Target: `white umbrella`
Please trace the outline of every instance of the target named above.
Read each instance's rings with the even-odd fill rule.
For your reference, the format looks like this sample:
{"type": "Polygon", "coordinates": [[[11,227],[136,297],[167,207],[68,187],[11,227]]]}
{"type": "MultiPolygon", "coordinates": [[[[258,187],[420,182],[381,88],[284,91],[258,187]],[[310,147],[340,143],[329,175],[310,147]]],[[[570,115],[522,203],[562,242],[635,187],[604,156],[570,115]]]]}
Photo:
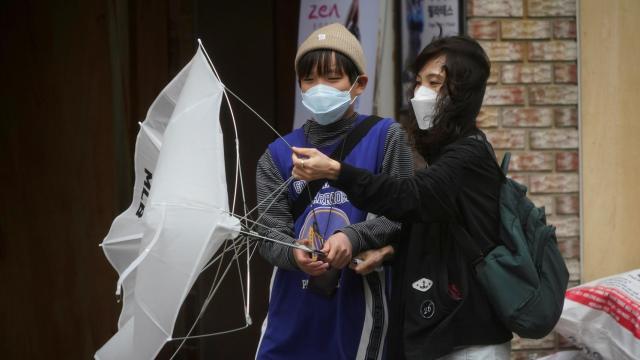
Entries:
{"type": "Polygon", "coordinates": [[[152,105],[138,135],[135,156],[136,179],[131,207],[115,219],[109,232],[102,244],[106,256],[120,275],[118,293],[122,287],[124,305],[118,324],[119,330],[94,356],[99,359],[153,359],[171,337],[178,312],[187,294],[206,263],[227,239],[235,238],[241,229],[240,222],[229,213],[222,134],[219,122],[219,112],[224,89],[209,65],[203,51],[200,47],[192,60],[159,95],[152,105]]]}

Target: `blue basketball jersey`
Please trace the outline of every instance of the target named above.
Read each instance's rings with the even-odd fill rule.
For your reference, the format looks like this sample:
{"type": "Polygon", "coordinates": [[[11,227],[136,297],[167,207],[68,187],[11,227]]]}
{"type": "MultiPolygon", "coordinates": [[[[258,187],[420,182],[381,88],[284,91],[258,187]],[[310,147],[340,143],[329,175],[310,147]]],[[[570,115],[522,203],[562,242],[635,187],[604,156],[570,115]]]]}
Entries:
{"type": "MultiPolygon", "coordinates": [[[[386,271],[375,271],[364,277],[347,268],[343,269],[335,294],[329,297],[310,291],[308,287],[310,276],[303,272],[280,269],[276,267],[272,276],[269,309],[262,330],[256,359],[302,359],[306,360],[363,359],[382,359],[387,323],[386,271]]],[[[326,183],[299,217],[294,220],[294,231],[298,239],[308,239],[313,232],[319,232],[321,239],[326,239],[345,226],[366,220],[368,214],[352,205],[344,192],[326,183]]],[[[381,171],[388,128],[395,121],[384,118],[371,128],[344,160],[348,164],[377,173],[381,171]]],[[[289,178],[293,167],[290,148],[281,138],[268,145],[268,150],[283,179],[289,178]]],[[[297,147],[314,147],[306,141],[304,130],[300,128],[285,136],[286,142],[297,147]]],[[[305,189],[306,183],[302,181],[293,181],[289,187],[288,193],[292,204],[300,196],[309,196],[305,189]]],[[[342,142],[338,142],[318,149],[329,156],[342,142]]],[[[355,121],[354,127],[369,116],[359,115],[355,121]]],[[[322,248],[322,243],[315,243],[318,248],[322,248]]]]}

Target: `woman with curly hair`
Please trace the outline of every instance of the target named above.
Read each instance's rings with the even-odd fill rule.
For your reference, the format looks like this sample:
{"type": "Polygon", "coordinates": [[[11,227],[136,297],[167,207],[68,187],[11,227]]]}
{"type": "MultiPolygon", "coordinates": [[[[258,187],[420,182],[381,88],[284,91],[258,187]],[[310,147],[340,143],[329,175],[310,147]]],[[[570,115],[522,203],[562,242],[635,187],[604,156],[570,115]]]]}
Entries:
{"type": "Polygon", "coordinates": [[[476,127],[476,118],[481,108],[491,65],[486,54],[476,41],[464,36],[436,39],[417,56],[415,64],[416,80],[412,102],[415,117],[410,134],[413,146],[426,159],[428,166],[415,172],[415,176],[405,179],[397,179],[381,174],[375,174],[331,159],[314,149],[295,148],[292,157],[294,165],[293,176],[307,181],[324,178],[329,179],[331,185],[343,190],[354,205],[364,210],[403,223],[394,257],[388,355],[389,359],[465,359],[470,357],[485,359],[509,359],[511,332],[502,324],[473,273],[473,260],[465,255],[455,228],[462,227],[474,236],[472,240],[485,254],[499,243],[499,193],[502,177],[493,152],[482,131],[476,127]]]}

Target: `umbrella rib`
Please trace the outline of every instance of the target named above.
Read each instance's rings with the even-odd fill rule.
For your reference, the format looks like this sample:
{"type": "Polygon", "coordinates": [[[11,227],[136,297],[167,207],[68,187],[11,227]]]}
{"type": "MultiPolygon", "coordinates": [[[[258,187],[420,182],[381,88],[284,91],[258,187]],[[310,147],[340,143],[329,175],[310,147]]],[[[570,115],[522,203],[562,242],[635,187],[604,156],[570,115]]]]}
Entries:
{"type": "MultiPolygon", "coordinates": [[[[251,231],[257,222],[258,223],[267,212],[274,204],[275,202],[285,189],[287,189],[288,186],[283,186],[279,192],[272,200],[267,207],[263,210],[262,214],[255,220],[254,225],[249,228],[251,231]]],[[[293,177],[290,177],[290,179],[293,179],[293,177]]]]}
{"type": "Polygon", "coordinates": [[[197,335],[193,335],[182,337],[172,338],[168,340],[170,341],[195,339],[208,337],[222,335],[231,333],[243,330],[249,327],[252,324],[247,324],[241,327],[229,330],[221,331],[212,333],[197,335]]]}
{"type": "MultiPolygon", "coordinates": [[[[195,328],[198,322],[201,318],[209,304],[211,300],[216,293],[219,288],[222,281],[232,266],[232,261],[227,266],[219,281],[215,282],[212,286],[212,288],[203,305],[198,315],[187,334],[187,336],[182,341],[176,350],[171,358],[172,359],[174,358],[185,343],[187,339],[195,328]]],[[[236,259],[236,257],[233,258],[236,259]]]]}
{"type": "Polygon", "coordinates": [[[143,311],[148,318],[167,336],[169,340],[171,338],[171,334],[159,324],[157,320],[152,314],[146,307],[143,303],[138,303],[139,308],[143,311]]]}
{"type": "MultiPolygon", "coordinates": [[[[274,232],[277,234],[289,237],[293,237],[292,236],[275,229],[272,228],[264,224],[255,221],[250,219],[241,217],[226,210],[222,209],[217,209],[228,214],[240,220],[244,220],[246,221],[262,227],[274,232]]],[[[274,241],[274,239],[266,238],[266,240],[274,241]]]]}
{"type": "Polygon", "coordinates": [[[154,146],[159,150],[161,149],[162,145],[162,141],[155,136],[147,127],[148,126],[144,123],[140,123],[139,121],[139,124],[141,128],[148,137],[154,146]]]}
{"type": "MultiPolygon", "coordinates": [[[[198,335],[190,335],[195,328],[195,326],[201,318],[213,297],[217,292],[218,288],[223,280],[225,275],[223,273],[223,277],[218,281],[214,281],[207,297],[196,319],[187,335],[182,337],[171,337],[168,341],[182,340],[182,342],[171,357],[172,360],[177,354],[184,344],[185,340],[202,338],[227,334],[243,330],[249,327],[251,324],[247,322],[244,326],[229,330],[222,331],[198,335]]],[[[230,260],[233,261],[238,262],[240,255],[246,252],[248,255],[249,249],[245,250],[243,249],[235,256],[230,260]]],[[[256,243],[251,251],[250,259],[252,258],[258,245],[256,243]]],[[[227,267],[226,273],[232,264],[230,263],[227,267]]],[[[251,240],[247,237],[248,242],[251,240]]],[[[244,292],[243,294],[243,301],[244,299],[244,292]]]]}
{"type": "MultiPolygon", "coordinates": [[[[285,181],[276,188],[273,192],[269,194],[258,204],[247,213],[245,214],[245,218],[248,218],[248,215],[252,214],[256,210],[273,196],[277,193],[278,193],[277,197],[278,196],[282,193],[282,188],[286,188],[294,179],[292,175],[285,181]]],[[[268,207],[265,211],[269,209],[271,207],[268,207]]]]}
{"type": "Polygon", "coordinates": [[[134,234],[115,238],[107,240],[100,244],[98,245],[101,246],[108,245],[128,241],[141,239],[144,235],[144,233],[136,233],[138,234],[134,234]]]}
{"type": "Polygon", "coordinates": [[[150,252],[150,250],[155,244],[158,240],[164,226],[166,212],[164,207],[162,207],[162,215],[160,225],[153,238],[149,245],[145,247],[141,254],[133,261],[127,267],[121,274],[118,279],[117,284],[116,295],[120,295],[122,286],[124,281],[138,266],[147,256],[150,252]]]}

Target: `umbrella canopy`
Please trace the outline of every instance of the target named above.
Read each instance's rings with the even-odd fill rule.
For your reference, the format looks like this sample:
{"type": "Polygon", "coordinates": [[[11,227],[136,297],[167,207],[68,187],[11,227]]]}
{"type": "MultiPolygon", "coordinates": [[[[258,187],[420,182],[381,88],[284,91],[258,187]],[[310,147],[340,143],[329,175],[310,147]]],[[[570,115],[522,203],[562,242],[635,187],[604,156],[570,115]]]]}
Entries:
{"type": "Polygon", "coordinates": [[[159,95],[150,108],[138,134],[135,153],[135,170],[136,178],[131,206],[115,219],[109,232],[102,245],[107,258],[119,274],[118,293],[123,292],[123,307],[118,324],[119,331],[94,355],[99,359],[153,359],[171,337],[178,312],[187,294],[206,263],[227,239],[235,238],[241,229],[240,222],[229,213],[222,134],[219,119],[220,107],[224,88],[213,72],[200,47],[192,60],[169,84],[159,95]]]}

